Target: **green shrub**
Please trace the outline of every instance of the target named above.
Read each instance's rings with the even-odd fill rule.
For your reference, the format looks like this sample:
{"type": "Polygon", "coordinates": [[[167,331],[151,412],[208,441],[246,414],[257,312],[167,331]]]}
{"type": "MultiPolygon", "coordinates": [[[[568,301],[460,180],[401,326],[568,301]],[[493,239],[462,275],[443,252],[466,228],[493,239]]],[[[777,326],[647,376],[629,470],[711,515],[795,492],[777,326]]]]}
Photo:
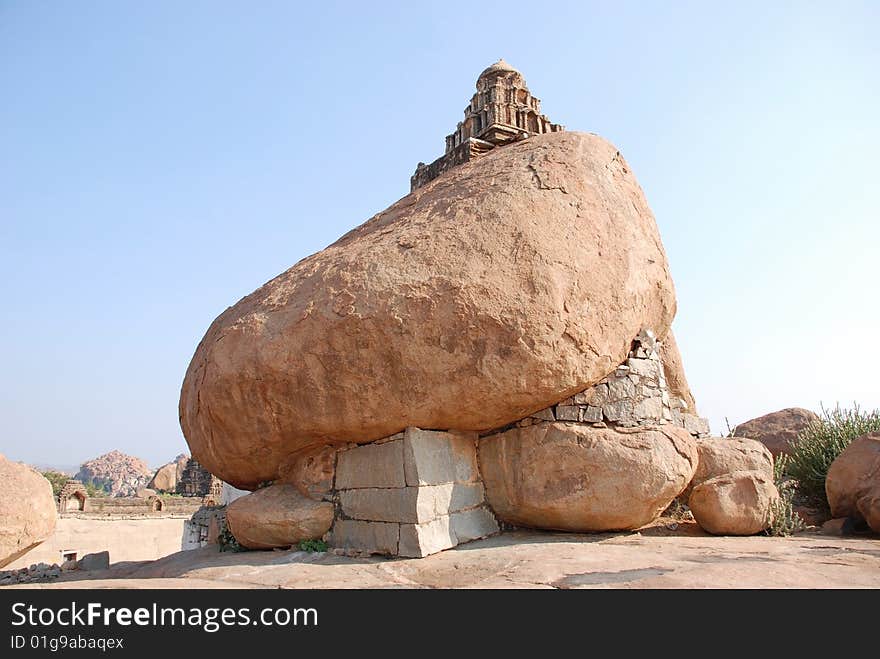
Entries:
{"type": "Polygon", "coordinates": [[[787,536],[804,529],[805,525],[802,519],[794,510],[793,502],[797,487],[797,482],[786,476],[787,465],[789,461],[786,455],[781,455],[774,463],[774,480],[779,493],[779,498],[771,504],[768,514],[768,527],[765,532],[771,536],[787,536]]]}
{"type": "Polygon", "coordinates": [[[856,403],[852,409],[841,408],[838,404],[833,410],[822,409],[822,414],[819,420],[812,423],[799,433],[798,438],[791,445],[790,455],[786,465],[787,474],[796,479],[798,492],[808,500],[824,507],[828,507],[825,491],[825,482],[830,465],[839,454],[856,438],[867,433],[880,430],[880,409],[869,413],[861,411],[856,403]]]}
{"type": "Polygon", "coordinates": [[[221,520],[220,531],[218,537],[218,543],[221,552],[239,552],[246,551],[246,549],[240,545],[228,527],[225,517],[221,520]]]}
{"type": "Polygon", "coordinates": [[[105,488],[105,486],[95,484],[91,479],[83,483],[87,496],[92,498],[99,497],[105,497],[109,495],[109,490],[105,488]]]}
{"type": "Polygon", "coordinates": [[[63,487],[71,478],[67,475],[56,471],[51,470],[42,472],[42,474],[51,484],[53,492],[53,496],[58,497],[63,487]]]}
{"type": "Polygon", "coordinates": [[[299,542],[299,548],[301,551],[314,552],[325,552],[329,549],[327,543],[321,540],[304,540],[299,542]]]}

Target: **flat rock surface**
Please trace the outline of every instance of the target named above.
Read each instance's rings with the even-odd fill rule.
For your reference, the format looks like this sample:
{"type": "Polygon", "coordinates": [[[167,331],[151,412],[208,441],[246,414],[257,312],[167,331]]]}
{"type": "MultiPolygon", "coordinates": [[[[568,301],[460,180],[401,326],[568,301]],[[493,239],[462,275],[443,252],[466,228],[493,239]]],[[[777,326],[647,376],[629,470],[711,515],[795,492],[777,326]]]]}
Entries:
{"type": "Polygon", "coordinates": [[[675,523],[665,517],[651,527],[629,533],[578,534],[518,531],[474,542],[421,559],[355,558],[291,551],[223,553],[212,547],[177,553],[153,562],[120,563],[108,570],[87,575],[70,573],[49,584],[32,584],[14,587],[69,588],[562,588],[880,588],[880,536],[838,538],[807,532],[788,538],[707,536],[692,522],[675,523]]]}

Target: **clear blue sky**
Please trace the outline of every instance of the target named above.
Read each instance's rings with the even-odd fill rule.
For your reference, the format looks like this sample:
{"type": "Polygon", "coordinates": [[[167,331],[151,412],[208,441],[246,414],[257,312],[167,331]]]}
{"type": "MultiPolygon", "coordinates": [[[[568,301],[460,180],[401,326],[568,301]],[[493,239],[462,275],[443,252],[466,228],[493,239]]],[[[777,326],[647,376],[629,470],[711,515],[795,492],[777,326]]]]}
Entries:
{"type": "Polygon", "coordinates": [[[407,193],[414,165],[439,156],[483,68],[501,56],[521,70],[551,119],[572,129],[599,133],[616,144],[631,164],[657,218],[675,278],[680,309],[675,326],[697,403],[715,429],[785,406],[857,401],[868,408],[880,406],[878,270],[880,175],[880,4],[873,2],[523,3],[58,2],[0,0],[0,315],[0,451],[17,460],[73,464],[116,447],[158,465],[186,448],[177,420],[178,390],[192,353],[211,321],[230,304],[407,193]]]}

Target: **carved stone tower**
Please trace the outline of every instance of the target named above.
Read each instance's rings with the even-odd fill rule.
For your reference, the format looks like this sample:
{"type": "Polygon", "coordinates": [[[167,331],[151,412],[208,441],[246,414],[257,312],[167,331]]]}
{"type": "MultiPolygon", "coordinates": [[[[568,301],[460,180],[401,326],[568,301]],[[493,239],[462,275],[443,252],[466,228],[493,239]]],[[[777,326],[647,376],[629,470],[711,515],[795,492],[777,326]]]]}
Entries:
{"type": "Polygon", "coordinates": [[[486,153],[493,148],[537,134],[562,131],[564,126],[553,123],[540,112],[540,100],[530,93],[522,75],[502,59],[481,72],[476,84],[477,91],[464,111],[464,120],[458,123],[455,131],[446,137],[445,154],[429,165],[420,162],[411,180],[411,191],[420,187],[449,169],[486,153]]]}

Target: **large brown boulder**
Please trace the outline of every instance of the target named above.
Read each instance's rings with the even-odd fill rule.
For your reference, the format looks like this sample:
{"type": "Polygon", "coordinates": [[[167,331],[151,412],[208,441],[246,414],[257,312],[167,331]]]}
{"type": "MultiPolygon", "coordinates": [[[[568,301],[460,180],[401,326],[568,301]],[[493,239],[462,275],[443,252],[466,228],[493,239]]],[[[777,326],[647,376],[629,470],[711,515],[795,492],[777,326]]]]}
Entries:
{"type": "Polygon", "coordinates": [[[642,428],[597,428],[585,425],[556,422],[517,428],[479,439],[479,457],[487,499],[497,516],[508,523],[528,527],[574,531],[607,531],[639,528],[657,518],[692,478],[697,462],[696,443],[685,430],[668,425],[642,428]]]}
{"type": "Polygon", "coordinates": [[[718,535],[752,535],[760,532],[767,528],[772,504],[778,499],[779,494],[772,477],[757,471],[737,471],[712,478],[701,483],[694,488],[689,500],[689,507],[699,525],[707,532],[718,535]]]}
{"type": "Polygon", "coordinates": [[[677,398],[684,402],[686,412],[693,415],[697,414],[695,400],[689,386],[685,373],[680,352],[673,333],[671,329],[663,341],[660,352],[663,369],[669,393],[672,398],[677,398]]]}
{"type": "Polygon", "coordinates": [[[240,545],[252,549],[267,549],[293,546],[303,540],[319,539],[329,530],[333,521],[334,507],[331,502],[319,502],[304,496],[291,484],[275,484],[257,490],[230,503],[227,508],[226,517],[229,529],[240,545]]]}
{"type": "Polygon", "coordinates": [[[816,414],[808,410],[800,408],[788,408],[765,415],[737,425],[734,431],[734,436],[753,439],[762,443],[768,448],[774,457],[789,453],[791,443],[796,440],[799,433],[811,423],[820,420],[816,414]]]}
{"type": "Polygon", "coordinates": [[[676,308],[673,286],[656,223],[632,171],[614,146],[596,135],[566,132],[531,137],[460,166],[410,194],[320,252],[305,259],[226,310],[212,324],[196,350],[183,382],[179,410],[182,429],[195,457],[215,475],[241,488],[277,477],[279,465],[304,446],[346,441],[362,443],[389,436],[408,426],[483,431],[499,427],[547,407],[594,384],[623,362],[634,338],[646,327],[666,337],[676,308]]]}
{"type": "Polygon", "coordinates": [[[48,538],[53,532],[56,524],[57,510],[51,484],[43,476],[24,464],[12,462],[0,454],[0,568],[5,567],[48,538]]]}
{"type": "Polygon", "coordinates": [[[146,487],[159,491],[168,492],[175,492],[177,484],[181,477],[188,461],[188,455],[182,454],[176,457],[174,461],[168,463],[158,468],[146,487]]]}
{"type": "Polygon", "coordinates": [[[693,478],[688,488],[682,495],[685,500],[696,486],[709,479],[739,471],[756,471],[762,473],[772,481],[774,477],[773,458],[766,446],[757,441],[739,437],[727,438],[710,437],[696,440],[699,457],[699,462],[693,478]]]}
{"type": "Polygon", "coordinates": [[[828,471],[825,485],[826,493],[832,516],[836,518],[847,517],[864,520],[873,531],[880,533],[880,432],[874,432],[853,440],[832,463],[828,471]]]}

